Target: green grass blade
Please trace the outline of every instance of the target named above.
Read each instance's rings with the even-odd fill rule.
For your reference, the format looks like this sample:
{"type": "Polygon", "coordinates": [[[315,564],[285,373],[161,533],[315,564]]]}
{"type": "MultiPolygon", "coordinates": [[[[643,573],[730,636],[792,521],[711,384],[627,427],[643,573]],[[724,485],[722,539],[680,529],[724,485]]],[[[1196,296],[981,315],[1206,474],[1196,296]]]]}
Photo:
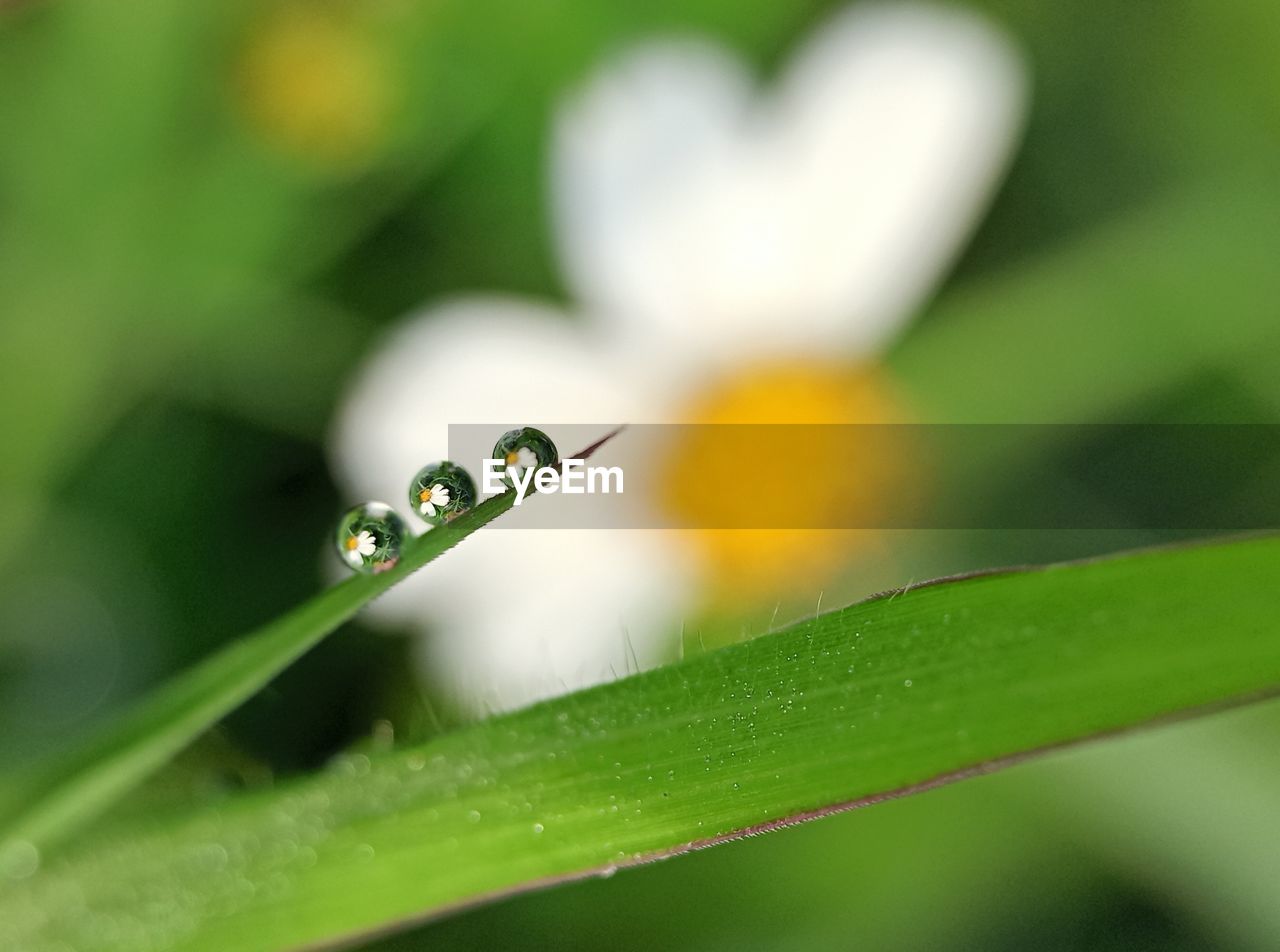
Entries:
{"type": "MultiPolygon", "coordinates": [[[[306,651],[355,615],[360,608],[514,506],[516,494],[507,491],[407,543],[395,568],[372,576],[356,575],[328,589],[278,619],[231,644],[173,679],[66,755],[54,758],[0,793],[0,867],[9,848],[47,847],[102,811],[219,720],[249,698],[306,651]]],[[[586,460],[621,430],[614,430],[571,457],[586,460]]]]}
{"type": "Polygon", "coordinates": [[[0,831],[5,841],[22,840],[43,846],[63,836],[106,807],[261,688],[306,651],[353,616],[365,604],[512,507],[515,494],[508,492],[488,500],[446,525],[427,532],[408,543],[395,568],[373,576],[356,575],[324,591],[283,616],[236,641],[173,679],[69,754],[41,767],[8,793],[0,815],[0,831]]]}
{"type": "Polygon", "coordinates": [[[945,581],[881,596],[759,639],[480,723],[394,755],[347,757],[322,774],[276,790],[98,835],[0,891],[0,948],[279,950],[352,937],[500,895],[657,858],[991,769],[1041,751],[1161,719],[1271,695],[1280,691],[1280,620],[1276,608],[1280,537],[1264,537],[945,581]]]}

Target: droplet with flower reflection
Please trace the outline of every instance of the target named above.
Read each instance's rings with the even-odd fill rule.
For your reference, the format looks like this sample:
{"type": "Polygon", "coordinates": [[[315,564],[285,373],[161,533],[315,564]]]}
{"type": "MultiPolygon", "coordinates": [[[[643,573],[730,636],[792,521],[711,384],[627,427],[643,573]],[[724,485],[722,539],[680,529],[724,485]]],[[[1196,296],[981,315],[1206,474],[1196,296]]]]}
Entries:
{"type": "Polygon", "coordinates": [[[409,488],[410,504],[423,520],[433,525],[441,525],[468,510],[476,503],[476,489],[473,479],[465,469],[449,461],[444,461],[430,464],[421,469],[413,479],[409,488]]]}
{"type": "Polygon", "coordinates": [[[399,560],[403,544],[408,537],[408,529],[404,519],[388,505],[378,502],[367,502],[348,511],[339,522],[335,537],[338,556],[348,567],[365,574],[375,574],[392,568],[399,560]]]}
{"type": "Polygon", "coordinates": [[[553,441],[542,431],[532,427],[523,427],[507,431],[501,436],[494,447],[492,458],[502,460],[504,465],[504,481],[511,484],[513,470],[516,478],[522,478],[525,470],[531,468],[538,469],[555,465],[559,462],[558,451],[553,441]]]}

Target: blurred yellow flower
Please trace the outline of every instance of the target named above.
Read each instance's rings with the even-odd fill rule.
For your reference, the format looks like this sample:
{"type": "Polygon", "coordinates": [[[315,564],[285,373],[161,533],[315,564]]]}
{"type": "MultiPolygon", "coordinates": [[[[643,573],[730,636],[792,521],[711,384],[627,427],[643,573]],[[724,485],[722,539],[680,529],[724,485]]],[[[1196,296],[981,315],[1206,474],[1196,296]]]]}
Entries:
{"type": "Polygon", "coordinates": [[[377,44],[358,18],[333,5],[310,2],[292,2],[273,10],[255,23],[236,65],[236,84],[243,113],[260,136],[276,150],[309,163],[339,167],[355,166],[376,151],[386,137],[390,113],[392,86],[377,44]]]}
{"type": "Polygon", "coordinates": [[[739,481],[707,478],[723,471],[725,461],[744,455],[738,441],[750,437],[750,458],[758,463],[760,475],[779,482],[784,510],[779,520],[796,528],[708,528],[692,531],[689,542],[700,551],[715,597],[737,603],[766,600],[821,583],[852,554],[878,542],[880,534],[861,530],[812,528],[853,524],[858,513],[871,516],[889,495],[906,491],[905,453],[891,430],[848,429],[849,445],[830,446],[833,427],[851,424],[885,424],[907,422],[902,403],[888,379],[872,365],[794,358],[786,361],[747,365],[724,378],[713,381],[677,411],[679,422],[698,425],[679,430],[664,470],[665,505],[679,524],[735,525],[761,487],[749,474],[739,481]],[[850,478],[833,478],[833,472],[849,472],[850,478]],[[780,431],[772,424],[797,424],[780,431]]]}
{"type": "MultiPolygon", "coordinates": [[[[562,262],[585,319],[575,326],[530,300],[478,296],[429,308],[399,327],[370,357],[339,413],[332,446],[335,472],[354,496],[394,496],[424,460],[445,455],[448,423],[849,423],[902,420],[902,406],[874,360],[941,278],[989,199],[1019,132],[1025,87],[1021,65],[1003,37],[979,17],[949,9],[905,5],[854,7],[821,28],[768,95],[759,95],[746,68],[718,47],[692,41],[659,41],[615,58],[563,104],[555,127],[552,192],[562,262]],[[488,387],[487,380],[520,379],[519,389],[488,387]]],[[[444,635],[424,642],[425,669],[438,685],[474,709],[508,707],[661,660],[684,616],[712,589],[728,590],[738,599],[771,598],[780,590],[818,596],[824,575],[859,536],[815,530],[642,531],[638,530],[488,530],[381,601],[376,617],[404,627],[436,621],[444,635]]],[[[798,507],[796,525],[823,525],[824,506],[873,506],[898,484],[898,453],[888,445],[841,448],[858,475],[834,500],[816,461],[788,460],[802,483],[787,491],[798,507]]],[[[717,504],[697,474],[721,471],[727,459],[769,457],[770,446],[725,445],[713,428],[699,428],[669,449],[668,505],[697,512],[717,504]]],[[[768,489],[746,468],[740,486],[724,493],[729,512],[768,489]]]]}

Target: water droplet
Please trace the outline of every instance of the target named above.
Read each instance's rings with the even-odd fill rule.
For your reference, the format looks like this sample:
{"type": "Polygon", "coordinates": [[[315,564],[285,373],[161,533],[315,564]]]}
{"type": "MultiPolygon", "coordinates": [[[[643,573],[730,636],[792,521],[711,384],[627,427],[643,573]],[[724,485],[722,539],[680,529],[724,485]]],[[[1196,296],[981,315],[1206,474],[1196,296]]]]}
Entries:
{"type": "Polygon", "coordinates": [[[481,818],[480,812],[475,810],[470,810],[467,814],[467,818],[469,822],[476,823],[480,822],[481,818]]]}
{"type": "Polygon", "coordinates": [[[534,823],[532,827],[534,833],[539,834],[543,833],[545,828],[542,823],[534,823]]]}
{"type": "Polygon", "coordinates": [[[903,681],[905,687],[909,688],[913,686],[913,682],[910,678],[903,681]]]}
{"type": "Polygon", "coordinates": [[[493,459],[503,460],[506,470],[504,480],[510,485],[512,481],[511,474],[513,470],[518,478],[523,478],[523,471],[528,467],[540,468],[554,466],[559,462],[558,451],[553,441],[543,432],[530,426],[507,431],[499,439],[495,445],[492,455],[493,459]]]}
{"type": "Polygon", "coordinates": [[[348,567],[365,574],[374,574],[392,568],[399,560],[402,546],[409,534],[404,520],[390,507],[380,502],[369,502],[348,511],[340,520],[335,537],[335,543],[339,557],[348,567]]]}
{"type": "Polygon", "coordinates": [[[440,525],[471,509],[476,500],[476,489],[473,479],[465,469],[449,461],[441,461],[424,466],[412,480],[409,487],[409,499],[412,510],[428,523],[434,526],[440,525]]]}

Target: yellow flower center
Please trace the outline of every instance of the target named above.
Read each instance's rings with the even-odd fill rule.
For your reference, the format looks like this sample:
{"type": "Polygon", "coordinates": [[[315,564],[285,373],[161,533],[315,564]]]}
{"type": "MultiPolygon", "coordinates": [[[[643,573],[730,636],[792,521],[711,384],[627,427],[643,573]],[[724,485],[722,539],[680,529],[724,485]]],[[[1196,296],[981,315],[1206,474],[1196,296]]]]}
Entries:
{"type": "Polygon", "coordinates": [[[345,542],[345,546],[348,551],[352,551],[356,550],[359,544],[358,538],[355,536],[349,536],[345,542]]]}
{"type": "Polygon", "coordinates": [[[431,494],[431,489],[423,489],[419,492],[418,497],[420,502],[426,502],[430,500],[431,494]]]}
{"type": "Polygon", "coordinates": [[[366,158],[386,137],[393,84],[384,71],[383,59],[367,28],[353,16],[313,3],[293,3],[282,7],[258,23],[238,62],[236,76],[243,114],[269,144],[280,151],[313,164],[331,167],[349,167],[366,158]]]}
{"type": "Polygon", "coordinates": [[[508,452],[505,457],[505,462],[506,466],[514,466],[518,463],[519,457],[519,452],[514,450],[508,452]]]}
{"type": "Polygon", "coordinates": [[[851,427],[841,430],[836,425],[904,422],[904,412],[883,374],[874,368],[812,362],[790,362],[747,368],[702,392],[678,417],[683,424],[737,424],[691,426],[680,430],[661,480],[668,508],[682,524],[708,525],[690,532],[711,568],[716,595],[740,604],[744,598],[767,602],[789,594],[813,598],[841,566],[880,541],[878,531],[821,527],[871,525],[892,494],[903,490],[905,454],[900,432],[890,427],[851,427]]]}

